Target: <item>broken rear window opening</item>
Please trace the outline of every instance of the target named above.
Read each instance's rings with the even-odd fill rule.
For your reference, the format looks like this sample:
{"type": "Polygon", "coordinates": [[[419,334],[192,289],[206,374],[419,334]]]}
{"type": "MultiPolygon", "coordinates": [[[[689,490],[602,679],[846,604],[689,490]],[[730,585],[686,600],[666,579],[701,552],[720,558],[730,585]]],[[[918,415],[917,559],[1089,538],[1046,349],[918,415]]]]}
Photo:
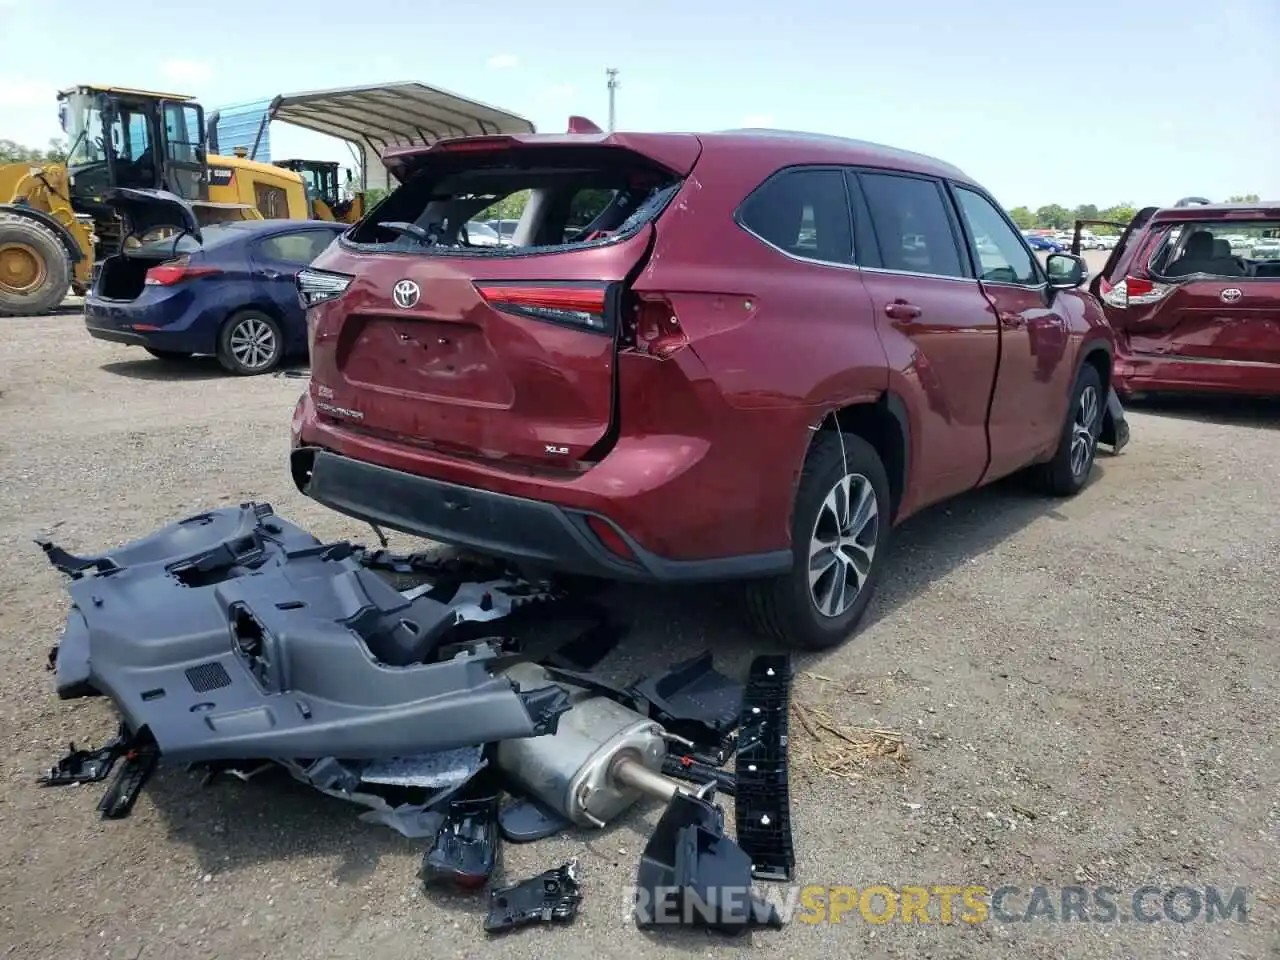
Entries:
{"type": "Polygon", "coordinates": [[[682,179],[626,149],[550,147],[427,156],[420,168],[340,241],[350,249],[369,252],[496,257],[554,252],[606,244],[628,237],[656,218],[679,189],[682,179]],[[498,245],[468,242],[467,222],[515,217],[519,218],[518,227],[498,245]],[[525,199],[520,212],[509,209],[525,199]]]}
{"type": "Polygon", "coordinates": [[[1203,222],[1186,222],[1173,225],[1159,242],[1150,262],[1151,274],[1162,279],[1176,279],[1199,276],[1245,279],[1280,279],[1280,221],[1226,219],[1203,222]]]}

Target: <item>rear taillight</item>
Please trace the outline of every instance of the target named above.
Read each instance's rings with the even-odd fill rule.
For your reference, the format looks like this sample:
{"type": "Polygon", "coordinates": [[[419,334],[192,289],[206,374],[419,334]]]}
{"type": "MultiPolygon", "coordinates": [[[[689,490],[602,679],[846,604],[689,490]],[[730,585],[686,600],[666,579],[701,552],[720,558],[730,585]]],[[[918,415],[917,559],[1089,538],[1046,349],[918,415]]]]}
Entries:
{"type": "Polygon", "coordinates": [[[311,268],[304,268],[295,275],[295,285],[298,291],[300,300],[305,309],[324,302],[336,299],[344,294],[354,279],[348,275],[311,268]]]}
{"type": "Polygon", "coordinates": [[[688,338],[671,303],[665,297],[652,295],[639,295],[632,308],[634,325],[633,338],[634,347],[638,352],[661,358],[666,358],[689,344],[688,338]]]}
{"type": "Polygon", "coordinates": [[[223,271],[215,267],[203,266],[194,266],[184,259],[170,262],[150,268],[146,272],[143,285],[162,286],[172,286],[196,278],[221,274],[223,271]]]}
{"type": "Polygon", "coordinates": [[[1104,278],[1100,281],[1099,292],[1104,302],[1113,307],[1122,307],[1153,304],[1165,298],[1175,289],[1175,285],[1156,282],[1143,278],[1127,276],[1113,286],[1104,278]]]}
{"type": "Polygon", "coordinates": [[[601,333],[608,332],[609,326],[606,315],[607,284],[602,283],[576,284],[479,284],[475,287],[487,304],[494,308],[511,314],[601,333]]]}

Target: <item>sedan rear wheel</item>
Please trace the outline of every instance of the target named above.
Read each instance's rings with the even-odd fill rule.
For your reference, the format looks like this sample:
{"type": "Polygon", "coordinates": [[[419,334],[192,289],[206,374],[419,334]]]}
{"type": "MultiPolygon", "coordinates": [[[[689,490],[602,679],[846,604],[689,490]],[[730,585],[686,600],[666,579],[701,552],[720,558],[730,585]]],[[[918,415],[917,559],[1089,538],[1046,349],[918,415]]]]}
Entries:
{"type": "Polygon", "coordinates": [[[267,314],[254,310],[246,310],[233,315],[224,326],[219,340],[218,359],[229,372],[243,376],[263,374],[269,372],[279,365],[283,352],[282,334],[278,323],[267,314]]]}

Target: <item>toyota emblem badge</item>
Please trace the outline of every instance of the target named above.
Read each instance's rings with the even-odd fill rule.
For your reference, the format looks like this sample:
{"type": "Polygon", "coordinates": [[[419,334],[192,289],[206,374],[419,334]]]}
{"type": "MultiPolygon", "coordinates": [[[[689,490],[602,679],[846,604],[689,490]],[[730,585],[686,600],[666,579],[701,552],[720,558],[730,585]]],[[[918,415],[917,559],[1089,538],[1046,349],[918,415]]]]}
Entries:
{"type": "Polygon", "coordinates": [[[420,289],[417,283],[411,280],[404,279],[395,284],[393,291],[393,299],[397,306],[404,309],[412,308],[418,302],[420,295],[420,289]]]}
{"type": "Polygon", "coordinates": [[[1228,288],[1221,291],[1220,296],[1220,300],[1225,303],[1234,303],[1240,300],[1244,293],[1238,288],[1228,288]]]}

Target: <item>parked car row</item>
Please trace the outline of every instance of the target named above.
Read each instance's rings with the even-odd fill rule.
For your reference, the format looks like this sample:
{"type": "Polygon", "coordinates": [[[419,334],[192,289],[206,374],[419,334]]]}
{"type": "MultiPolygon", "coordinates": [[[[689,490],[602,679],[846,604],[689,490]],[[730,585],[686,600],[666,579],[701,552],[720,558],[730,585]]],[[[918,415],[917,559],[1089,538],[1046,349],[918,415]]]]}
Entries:
{"type": "MultiPolygon", "coordinates": [[[[1021,232],[1033,249],[1051,252],[1062,252],[1071,250],[1075,238],[1071,232],[1041,232],[1025,230],[1021,232]]],[[[1080,250],[1113,250],[1120,238],[1116,235],[1094,234],[1083,230],[1080,239],[1080,250]]]]}

